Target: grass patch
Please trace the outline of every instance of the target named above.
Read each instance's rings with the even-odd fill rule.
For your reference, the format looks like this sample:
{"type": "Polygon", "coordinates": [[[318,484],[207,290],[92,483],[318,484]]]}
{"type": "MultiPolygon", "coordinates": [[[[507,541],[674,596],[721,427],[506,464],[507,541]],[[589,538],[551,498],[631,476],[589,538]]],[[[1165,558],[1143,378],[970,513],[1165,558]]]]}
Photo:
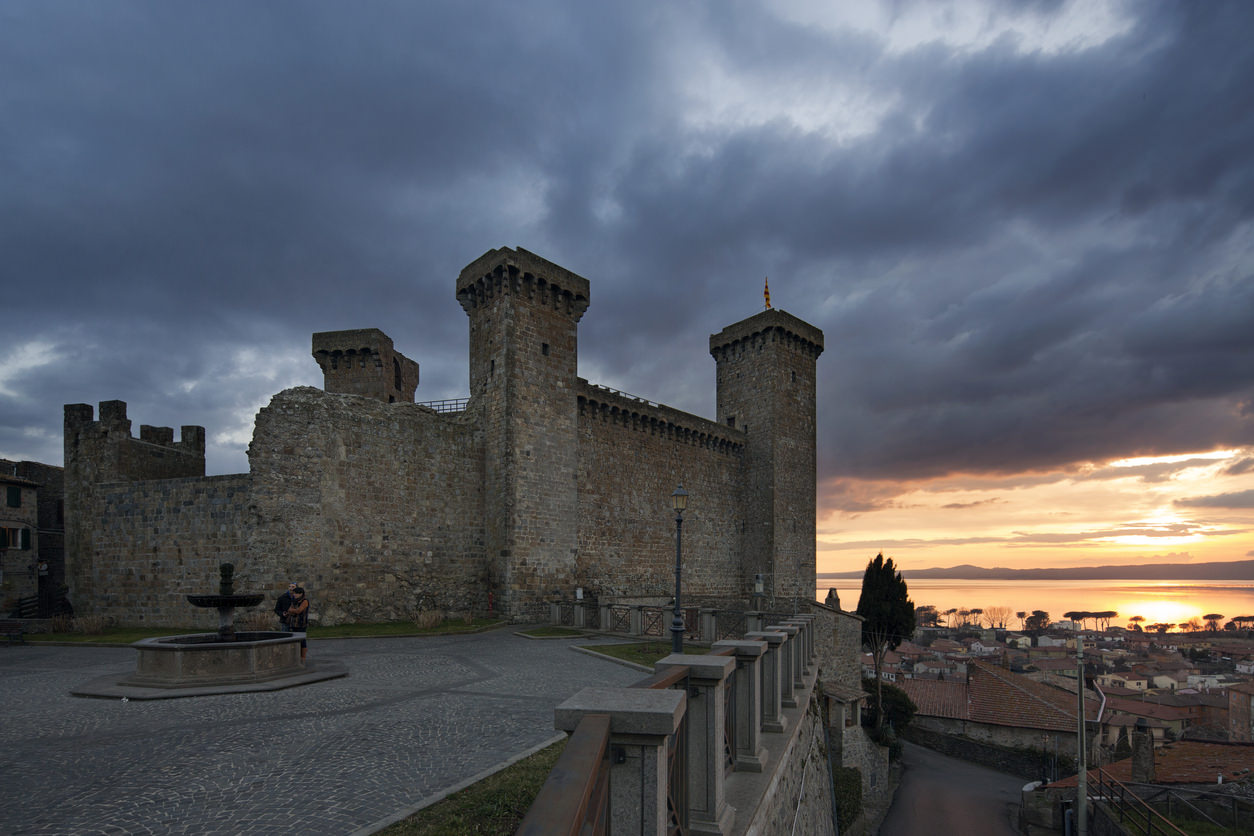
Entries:
{"type": "MultiPolygon", "coordinates": [[[[580,646],[584,649],[640,665],[652,669],[656,662],[671,654],[671,644],[659,641],[650,641],[632,644],[613,644],[580,646]]],[[[697,655],[708,653],[709,648],[693,646],[686,643],[684,647],[684,654],[697,655]]]]}
{"type": "Polygon", "coordinates": [[[337,625],[331,626],[311,625],[308,634],[310,639],[434,635],[438,635],[474,632],[503,623],[502,619],[484,618],[475,618],[469,621],[462,619],[446,620],[432,627],[419,626],[413,622],[393,622],[337,625]]]}
{"type": "MultiPolygon", "coordinates": [[[[311,639],[440,635],[473,632],[503,623],[500,619],[476,618],[469,622],[462,619],[445,621],[433,627],[420,627],[412,622],[392,622],[325,626],[311,625],[308,634],[311,639]]],[[[98,633],[64,632],[26,634],[26,640],[33,642],[62,642],[92,644],[127,644],[147,638],[195,633],[214,632],[209,628],[109,627],[98,633]]],[[[248,629],[237,623],[237,631],[248,629]]]]}
{"type": "Polygon", "coordinates": [[[485,836],[508,836],[516,831],[524,815],[534,800],[565,746],[565,741],[560,741],[513,765],[381,831],[382,836],[460,836],[464,834],[481,834],[485,836]]]}
{"type": "Polygon", "coordinates": [[[202,629],[190,628],[122,627],[110,627],[99,633],[69,632],[35,633],[25,633],[25,639],[29,642],[58,642],[90,644],[94,643],[109,644],[128,644],[147,638],[208,632],[202,629]]]}
{"type": "Polygon", "coordinates": [[[1204,820],[1195,820],[1172,816],[1170,822],[1191,836],[1241,836],[1250,832],[1245,829],[1237,829],[1220,826],[1204,820]]]}
{"type": "Polygon", "coordinates": [[[580,637],[585,633],[581,630],[567,627],[555,626],[542,626],[518,632],[522,635],[535,638],[557,638],[580,637]]]}

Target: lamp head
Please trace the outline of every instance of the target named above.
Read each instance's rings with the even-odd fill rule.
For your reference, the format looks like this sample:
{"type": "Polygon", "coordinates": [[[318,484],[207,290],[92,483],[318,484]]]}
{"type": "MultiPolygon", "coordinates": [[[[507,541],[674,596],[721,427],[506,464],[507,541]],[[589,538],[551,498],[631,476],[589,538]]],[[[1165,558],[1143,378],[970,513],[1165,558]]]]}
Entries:
{"type": "Polygon", "coordinates": [[[673,509],[677,512],[682,512],[686,510],[689,493],[683,489],[681,483],[671,495],[673,509]]]}

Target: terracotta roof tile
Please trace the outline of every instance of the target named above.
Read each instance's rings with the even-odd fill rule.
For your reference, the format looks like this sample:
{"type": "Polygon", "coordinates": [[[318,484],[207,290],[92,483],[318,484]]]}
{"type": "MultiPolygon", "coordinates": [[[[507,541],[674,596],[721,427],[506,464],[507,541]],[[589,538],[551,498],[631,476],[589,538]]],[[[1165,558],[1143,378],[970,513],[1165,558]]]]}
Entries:
{"type": "Polygon", "coordinates": [[[965,682],[928,679],[906,679],[897,683],[897,687],[905,691],[917,707],[920,715],[955,719],[967,719],[967,688],[965,682]]]}
{"type": "MultiPolygon", "coordinates": [[[[1225,782],[1247,778],[1254,767],[1254,744],[1201,741],[1178,741],[1154,750],[1154,784],[1216,784],[1221,773],[1225,782]]],[[[1101,767],[1102,771],[1123,783],[1131,783],[1131,757],[1101,767]]],[[[1061,787],[1076,786],[1077,776],[1070,776],[1051,785],[1061,787]]]]}
{"type": "MultiPolygon", "coordinates": [[[[1076,728],[1076,711],[1075,698],[1070,694],[999,668],[973,662],[968,669],[969,691],[969,719],[989,724],[1066,732],[1076,728]]],[[[1100,706],[1094,701],[1086,701],[1086,717],[1094,721],[1100,706]]]]}

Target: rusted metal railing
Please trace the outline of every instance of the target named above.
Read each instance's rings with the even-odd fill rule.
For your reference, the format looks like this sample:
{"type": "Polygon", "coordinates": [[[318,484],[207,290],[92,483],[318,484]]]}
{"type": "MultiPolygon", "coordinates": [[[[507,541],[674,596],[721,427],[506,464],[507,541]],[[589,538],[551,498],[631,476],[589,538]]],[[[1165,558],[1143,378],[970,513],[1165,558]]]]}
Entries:
{"type": "MultiPolygon", "coordinates": [[[[688,831],[688,780],[687,715],[685,711],[674,733],[669,736],[667,756],[668,766],[667,813],[667,828],[669,836],[681,836],[688,831]]],[[[658,689],[680,688],[686,691],[689,674],[688,668],[676,667],[669,670],[657,672],[633,684],[631,688],[658,689]]]]}
{"type": "Polygon", "coordinates": [[[1089,772],[1089,793],[1097,802],[1096,809],[1112,808],[1124,830],[1137,836],[1188,836],[1184,832],[1124,785],[1099,768],[1089,772]]]}
{"type": "Polygon", "coordinates": [[[560,833],[572,836],[597,836],[608,832],[609,804],[609,764],[607,758],[610,729],[610,716],[603,714],[589,714],[582,718],[567,742],[566,746],[517,831],[518,836],[555,836],[560,833]]]}

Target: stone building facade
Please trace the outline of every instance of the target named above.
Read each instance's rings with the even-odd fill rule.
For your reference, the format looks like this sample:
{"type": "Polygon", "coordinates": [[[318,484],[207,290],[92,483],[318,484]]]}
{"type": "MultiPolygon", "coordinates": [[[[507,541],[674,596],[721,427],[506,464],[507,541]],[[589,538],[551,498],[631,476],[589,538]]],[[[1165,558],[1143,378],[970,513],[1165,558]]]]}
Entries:
{"type": "Polygon", "coordinates": [[[679,482],[692,494],[684,526],[684,594],[691,603],[746,598],[760,572],[769,598],[811,597],[815,570],[815,381],[822,331],[782,311],[767,309],[709,338],[715,360],[718,420],[709,420],[590,383],[577,375],[578,325],[590,302],[589,281],[524,249],[489,250],[460,273],[455,295],[470,320],[469,399],[452,412],[413,402],[419,365],[400,354],[386,335],[375,329],[314,334],[312,351],[324,373],[324,390],[302,387],[281,391],[257,415],[246,474],[204,477],[204,428],[185,425],[177,442],[171,428],[143,427],[135,439],[124,402],[103,402],[97,420],[90,405],[66,405],[65,441],[68,578],[76,607],[133,623],[195,624],[182,595],[209,587],[223,559],[236,563],[239,588],[276,593],[290,578],[306,585],[324,622],[405,619],[424,609],[463,613],[493,610],[519,620],[543,615],[545,602],[583,588],[589,596],[616,600],[666,598],[673,583],[674,529],[669,496],[679,482]]]}
{"type": "Polygon", "coordinates": [[[0,593],[6,614],[19,599],[39,595],[39,615],[49,615],[57,593],[64,580],[63,491],[62,468],[37,462],[0,460],[0,593]]]}

